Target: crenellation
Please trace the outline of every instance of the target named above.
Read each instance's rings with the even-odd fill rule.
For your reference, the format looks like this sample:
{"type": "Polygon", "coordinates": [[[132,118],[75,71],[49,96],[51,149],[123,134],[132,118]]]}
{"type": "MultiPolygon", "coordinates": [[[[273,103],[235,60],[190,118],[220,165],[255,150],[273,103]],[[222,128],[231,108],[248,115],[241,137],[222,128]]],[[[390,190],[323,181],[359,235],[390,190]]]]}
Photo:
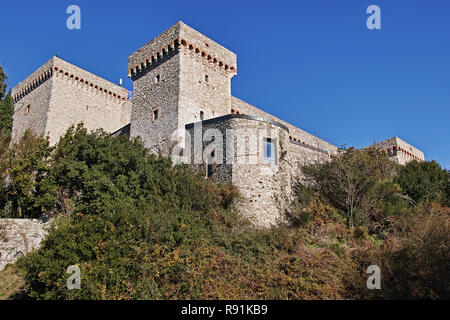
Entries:
{"type": "Polygon", "coordinates": [[[134,78],[155,61],[161,60],[166,55],[172,51],[178,53],[179,49],[184,48],[209,62],[221,69],[232,74],[237,74],[236,59],[236,55],[207,37],[203,35],[181,22],[179,22],[173,26],[132,54],[129,58],[129,70],[128,74],[130,78],[134,78]]]}
{"type": "Polygon", "coordinates": [[[425,157],[423,152],[406,142],[397,137],[395,137],[370,145],[385,151],[390,159],[398,163],[403,165],[411,161],[415,160],[420,162],[425,161],[425,157]]]}
{"type": "Polygon", "coordinates": [[[68,128],[81,122],[90,130],[102,128],[109,132],[113,132],[129,123],[131,111],[131,101],[127,100],[128,93],[126,89],[112,83],[63,60],[54,56],[42,66],[13,89],[14,105],[12,141],[16,142],[28,128],[38,135],[49,136],[51,144],[55,144],[68,128]]]}
{"type": "Polygon", "coordinates": [[[35,72],[28,77],[22,82],[17,85],[12,91],[12,98],[14,103],[19,101],[31,92],[53,76],[53,71],[51,68],[44,65],[35,72]]]}

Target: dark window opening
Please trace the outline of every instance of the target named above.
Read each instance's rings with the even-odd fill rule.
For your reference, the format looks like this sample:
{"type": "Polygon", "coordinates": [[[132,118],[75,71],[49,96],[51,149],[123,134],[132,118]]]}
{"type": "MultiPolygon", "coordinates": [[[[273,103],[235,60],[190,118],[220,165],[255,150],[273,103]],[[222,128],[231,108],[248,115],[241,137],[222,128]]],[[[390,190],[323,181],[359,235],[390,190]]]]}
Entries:
{"type": "Polygon", "coordinates": [[[216,156],[215,149],[212,151],[211,152],[209,158],[208,156],[207,171],[207,177],[211,177],[214,173],[216,170],[217,166],[215,156],[216,156]]]}
{"type": "Polygon", "coordinates": [[[158,109],[154,109],[156,110],[153,110],[152,119],[154,121],[158,119],[159,114],[158,109]]]}
{"type": "Polygon", "coordinates": [[[200,113],[200,121],[203,121],[204,119],[204,113],[202,110],[200,113]]]}

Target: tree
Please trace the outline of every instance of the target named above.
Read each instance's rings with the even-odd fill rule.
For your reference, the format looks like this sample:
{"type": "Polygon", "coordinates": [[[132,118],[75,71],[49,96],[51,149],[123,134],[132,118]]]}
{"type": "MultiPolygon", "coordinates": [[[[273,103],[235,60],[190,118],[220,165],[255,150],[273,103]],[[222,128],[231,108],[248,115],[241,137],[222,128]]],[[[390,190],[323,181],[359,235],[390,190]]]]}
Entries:
{"type": "Polygon", "coordinates": [[[3,99],[5,94],[7,85],[6,84],[6,80],[7,78],[5,74],[1,65],[0,66],[0,99],[3,99]]]}
{"type": "Polygon", "coordinates": [[[328,162],[308,165],[302,167],[302,171],[306,179],[306,183],[312,187],[317,191],[336,208],[343,211],[349,227],[353,227],[357,218],[362,218],[356,215],[363,213],[359,209],[370,200],[376,199],[380,199],[380,193],[385,191],[390,193],[395,192],[395,188],[378,185],[383,182],[389,182],[396,173],[396,164],[389,160],[386,154],[382,151],[372,148],[357,150],[353,148],[349,148],[328,162]],[[372,192],[378,186],[378,192],[372,192]]]}
{"type": "Polygon", "coordinates": [[[51,168],[49,158],[51,151],[48,140],[42,137],[35,137],[31,132],[27,130],[19,142],[13,145],[1,155],[0,159],[2,196],[1,197],[3,210],[8,203],[11,211],[6,213],[6,216],[14,218],[37,218],[41,216],[43,212],[48,212],[53,209],[55,202],[55,194],[56,186],[49,176],[51,168]]]}
{"type": "Polygon", "coordinates": [[[2,67],[0,65],[0,129],[1,133],[5,136],[9,136],[12,128],[14,106],[11,95],[11,90],[5,95],[6,90],[7,86],[6,80],[7,78],[3,71],[2,67]]]}
{"type": "Polygon", "coordinates": [[[445,202],[444,204],[449,207],[450,207],[450,170],[446,170],[446,177],[444,185],[445,202]]]}
{"type": "Polygon", "coordinates": [[[401,187],[404,193],[406,194],[417,202],[424,201],[439,201],[445,203],[447,198],[448,202],[448,187],[449,175],[448,171],[442,169],[437,162],[432,161],[423,162],[413,161],[405,165],[400,171],[398,176],[395,180],[401,187]]]}

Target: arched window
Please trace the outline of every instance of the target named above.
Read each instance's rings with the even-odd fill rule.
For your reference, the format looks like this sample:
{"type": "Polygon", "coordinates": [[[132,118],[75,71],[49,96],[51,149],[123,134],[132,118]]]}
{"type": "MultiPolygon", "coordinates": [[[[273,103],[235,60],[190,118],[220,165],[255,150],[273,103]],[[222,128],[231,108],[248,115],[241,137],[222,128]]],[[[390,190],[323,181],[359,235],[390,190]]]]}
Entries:
{"type": "Polygon", "coordinates": [[[202,111],[200,111],[200,121],[203,121],[204,119],[204,112],[202,111]]]}

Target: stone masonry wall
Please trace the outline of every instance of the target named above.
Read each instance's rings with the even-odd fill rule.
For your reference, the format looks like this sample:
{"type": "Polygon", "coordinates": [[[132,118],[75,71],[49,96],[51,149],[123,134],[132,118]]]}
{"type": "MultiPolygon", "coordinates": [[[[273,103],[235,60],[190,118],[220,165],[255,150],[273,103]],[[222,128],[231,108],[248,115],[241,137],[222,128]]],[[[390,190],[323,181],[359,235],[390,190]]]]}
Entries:
{"type": "Polygon", "coordinates": [[[46,230],[49,226],[50,222],[45,223],[39,220],[19,219],[0,219],[0,271],[4,269],[7,264],[12,264],[20,257],[38,248],[48,232],[46,230]]]}
{"type": "Polygon", "coordinates": [[[215,64],[212,59],[208,60],[207,57],[202,57],[201,53],[185,44],[181,46],[180,67],[180,90],[179,113],[179,128],[183,129],[186,124],[194,122],[200,121],[200,112],[203,112],[204,120],[230,114],[231,108],[231,80],[232,74],[215,64]]]}
{"type": "Polygon", "coordinates": [[[289,128],[290,135],[290,139],[302,142],[313,147],[321,148],[331,153],[335,153],[337,151],[337,147],[321,139],[298,128],[285,121],[278,118],[262,110],[239,99],[235,97],[232,97],[232,113],[246,114],[250,115],[264,118],[279,122],[289,128]]]}
{"type": "Polygon", "coordinates": [[[231,125],[238,133],[234,140],[236,153],[234,159],[232,173],[232,182],[239,190],[242,198],[238,204],[241,213],[249,218],[256,226],[263,227],[269,227],[275,225],[280,222],[284,221],[284,212],[292,198],[291,177],[292,172],[289,165],[283,158],[282,150],[288,143],[288,131],[276,125],[267,122],[241,119],[232,119],[231,125]],[[264,163],[263,138],[272,138],[276,146],[276,164],[268,164],[264,163]],[[252,157],[256,157],[256,163],[249,163],[248,160],[252,157]],[[242,139],[246,140],[243,148],[238,146],[242,143],[242,139]],[[259,135],[254,135],[255,129],[259,131],[259,135]]]}
{"type": "Polygon", "coordinates": [[[145,146],[149,149],[156,152],[160,150],[166,153],[170,147],[172,133],[177,129],[178,123],[179,79],[179,72],[180,56],[176,54],[154,67],[138,78],[134,79],[133,86],[133,106],[131,118],[131,136],[134,137],[140,136],[145,146]],[[154,112],[158,113],[157,118],[154,119],[154,112]]]}
{"type": "Polygon", "coordinates": [[[203,112],[203,119],[208,119],[223,116],[231,113],[231,80],[237,73],[236,59],[236,54],[225,48],[204,35],[183,23],[180,23],[180,49],[181,54],[180,75],[180,94],[179,117],[179,128],[184,129],[185,124],[200,121],[200,113],[203,112]]]}
{"type": "Polygon", "coordinates": [[[425,161],[424,153],[418,149],[397,137],[394,137],[389,139],[376,143],[371,146],[373,146],[386,151],[389,158],[399,164],[404,165],[409,162],[414,160],[421,161],[425,161]]]}
{"type": "Polygon", "coordinates": [[[47,121],[47,129],[50,133],[50,144],[56,143],[59,139],[71,125],[75,125],[82,122],[89,131],[101,128],[111,134],[131,122],[131,103],[127,98],[128,91],[121,87],[94,75],[60,59],[55,59],[52,93],[47,121]]]}
{"type": "Polygon", "coordinates": [[[14,103],[13,123],[12,134],[12,141],[17,142],[23,135],[28,128],[36,135],[46,135],[47,131],[46,127],[48,110],[49,107],[53,80],[52,75],[53,73],[52,68],[53,62],[50,60],[12,89],[12,95],[14,103]],[[25,113],[28,106],[28,114],[25,113]]]}
{"type": "Polygon", "coordinates": [[[232,97],[232,113],[246,114],[278,122],[289,128],[289,136],[288,136],[284,151],[287,151],[285,159],[288,163],[291,171],[290,180],[293,181],[302,177],[300,167],[303,165],[311,163],[327,161],[338,151],[337,147],[282,120],[266,112],[235,97],[232,97]]]}
{"type": "Polygon", "coordinates": [[[176,142],[183,141],[184,126],[188,123],[199,121],[201,111],[204,119],[229,114],[231,106],[231,79],[236,73],[236,55],[183,23],[179,22],[132,54],[129,58],[129,74],[134,84],[134,90],[131,132],[131,136],[139,136],[143,139],[145,146],[154,151],[160,151],[167,152],[176,142]],[[159,116],[154,120],[156,109],[159,116]]]}
{"type": "Polygon", "coordinates": [[[13,127],[13,141],[17,141],[22,136],[26,129],[31,129],[38,135],[48,135],[53,146],[70,126],[83,122],[87,130],[95,130],[101,128],[108,132],[114,132],[130,122],[131,108],[131,103],[127,98],[128,91],[121,87],[77,67],[56,57],[54,57],[13,89],[13,98],[15,102],[15,107],[13,127]],[[29,111],[27,115],[25,109],[29,106],[29,111]],[[47,74],[51,75],[42,81],[47,74]]]}
{"type": "Polygon", "coordinates": [[[284,159],[285,155],[282,151],[288,149],[288,129],[276,123],[254,119],[249,117],[234,115],[229,115],[221,118],[217,118],[204,121],[199,130],[195,128],[200,124],[190,124],[186,127],[192,142],[188,145],[190,141],[186,139],[186,150],[192,165],[195,156],[204,154],[203,160],[208,159],[209,153],[214,149],[215,158],[203,164],[194,166],[207,172],[205,164],[218,162],[210,178],[217,181],[231,181],[239,190],[241,197],[237,204],[238,210],[258,227],[269,227],[284,220],[284,213],[292,197],[292,189],[290,185],[292,170],[288,162],[284,159]],[[276,152],[276,162],[271,164],[264,163],[263,142],[264,138],[271,138],[275,144],[276,152]],[[207,139],[204,138],[205,132],[212,129],[207,139]],[[201,149],[196,148],[193,139],[198,139],[197,144],[201,149]],[[195,133],[195,129],[201,131],[201,135],[195,133]],[[217,157],[224,160],[217,162],[217,157]],[[222,146],[217,147],[220,142],[222,146]]]}

